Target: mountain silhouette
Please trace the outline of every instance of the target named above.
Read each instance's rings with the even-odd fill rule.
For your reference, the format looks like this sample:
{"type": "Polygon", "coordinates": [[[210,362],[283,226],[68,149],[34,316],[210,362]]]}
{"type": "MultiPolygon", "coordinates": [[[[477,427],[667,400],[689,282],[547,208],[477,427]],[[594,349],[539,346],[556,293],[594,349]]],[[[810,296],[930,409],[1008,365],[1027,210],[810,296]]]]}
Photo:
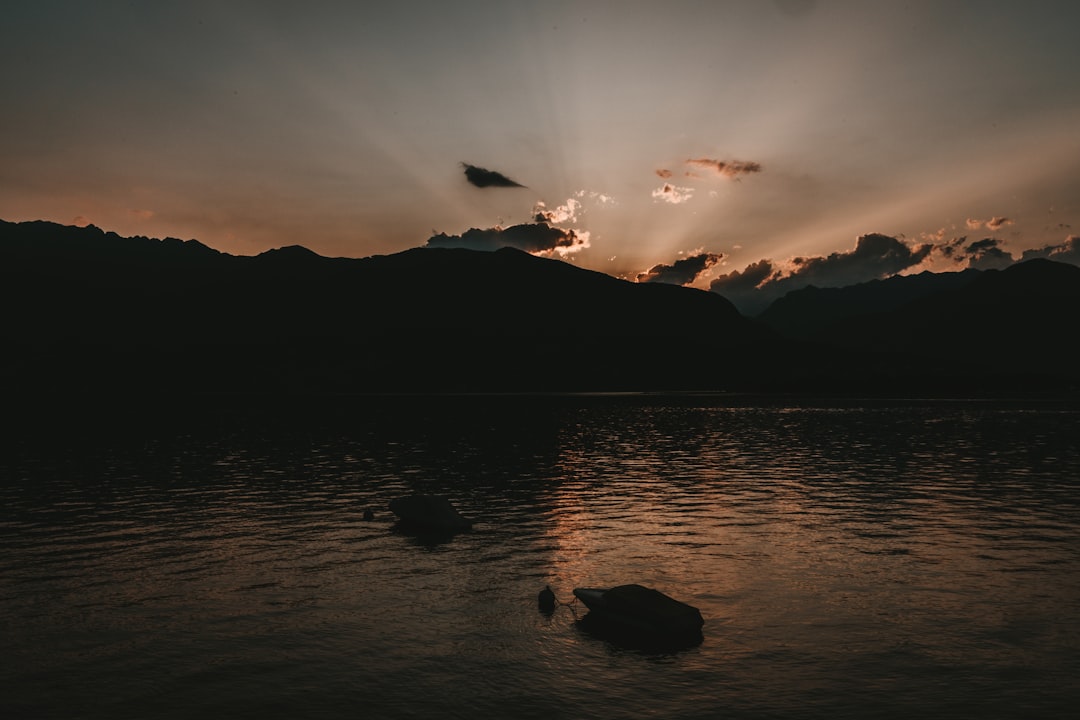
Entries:
{"type": "Polygon", "coordinates": [[[897,395],[984,394],[1000,392],[1059,393],[1076,389],[1071,331],[1080,310],[1080,268],[1044,260],[1027,261],[1004,270],[916,276],[836,289],[806,288],[777,301],[758,321],[742,317],[730,302],[714,293],[661,283],[634,283],[508,248],[492,252],[445,248],[420,248],[362,259],[326,258],[296,244],[250,257],[221,253],[193,240],[126,238],[94,228],[0,221],[0,298],[8,310],[0,368],[11,381],[10,392],[27,398],[197,397],[235,395],[271,397],[385,393],[560,391],[711,391],[897,395]]]}
{"type": "Polygon", "coordinates": [[[789,293],[775,301],[757,317],[765,324],[788,337],[806,339],[819,338],[836,324],[862,316],[868,316],[891,311],[930,295],[949,290],[961,288],[973,282],[980,274],[978,270],[968,269],[961,272],[937,273],[925,272],[909,276],[897,276],[844,287],[819,288],[812,285],[789,293]]]}
{"type": "Polygon", "coordinates": [[[920,359],[922,366],[943,375],[963,374],[996,376],[1000,379],[1023,377],[1070,383],[1080,354],[1074,336],[1080,313],[1080,267],[1036,258],[999,270],[984,270],[967,283],[958,283],[883,312],[854,315],[834,323],[815,336],[818,341],[847,350],[906,355],[920,359]]]}
{"type": "Polygon", "coordinates": [[[419,248],[396,254],[359,259],[325,258],[296,245],[250,257],[222,254],[194,241],[122,238],[94,227],[78,228],[35,222],[0,224],[1,298],[16,313],[6,330],[9,349],[3,369],[30,392],[311,393],[430,391],[648,390],[746,387],[765,375],[761,369],[792,354],[773,332],[741,316],[729,302],[714,293],[666,285],[633,283],[511,249],[488,252],[459,249],[419,248]]]}

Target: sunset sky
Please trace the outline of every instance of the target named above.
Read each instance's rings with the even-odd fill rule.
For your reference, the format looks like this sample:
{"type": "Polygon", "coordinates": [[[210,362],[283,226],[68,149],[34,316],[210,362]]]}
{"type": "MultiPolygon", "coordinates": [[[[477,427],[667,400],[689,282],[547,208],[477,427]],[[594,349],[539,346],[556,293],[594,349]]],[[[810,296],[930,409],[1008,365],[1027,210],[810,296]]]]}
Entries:
{"type": "Polygon", "coordinates": [[[874,274],[960,267],[1052,248],[1075,251],[1080,225],[1080,6],[1070,2],[774,0],[659,2],[96,2],[39,0],[6,7],[0,42],[0,218],[94,225],[126,235],[191,238],[235,255],[300,243],[323,255],[361,257],[430,244],[482,245],[505,237],[585,267],[629,278],[693,280],[702,287],[732,272],[782,274],[829,257],[869,262],[874,274]]]}

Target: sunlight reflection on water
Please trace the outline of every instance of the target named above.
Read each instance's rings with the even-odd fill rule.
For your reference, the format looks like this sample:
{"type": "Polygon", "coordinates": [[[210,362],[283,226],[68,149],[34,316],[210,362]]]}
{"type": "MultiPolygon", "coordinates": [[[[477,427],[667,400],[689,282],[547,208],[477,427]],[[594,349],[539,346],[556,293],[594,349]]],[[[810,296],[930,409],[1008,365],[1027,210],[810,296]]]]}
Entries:
{"type": "Polygon", "coordinates": [[[26,441],[2,461],[0,615],[10,662],[3,669],[4,704],[16,716],[189,717],[199,711],[215,715],[416,717],[438,714],[514,717],[922,716],[1016,717],[1064,712],[1080,699],[1080,452],[1075,441],[1080,415],[1070,410],[955,403],[851,406],[731,406],[683,401],[525,401],[359,409],[351,422],[302,429],[252,426],[227,434],[142,435],[58,451],[26,441]],[[677,653],[642,653],[592,637],[577,626],[582,607],[562,607],[550,618],[536,612],[535,593],[548,582],[567,601],[574,586],[642,582],[698,606],[706,618],[704,643],[677,653]],[[474,531],[438,543],[394,533],[387,500],[410,491],[446,493],[477,524],[474,531]]]}

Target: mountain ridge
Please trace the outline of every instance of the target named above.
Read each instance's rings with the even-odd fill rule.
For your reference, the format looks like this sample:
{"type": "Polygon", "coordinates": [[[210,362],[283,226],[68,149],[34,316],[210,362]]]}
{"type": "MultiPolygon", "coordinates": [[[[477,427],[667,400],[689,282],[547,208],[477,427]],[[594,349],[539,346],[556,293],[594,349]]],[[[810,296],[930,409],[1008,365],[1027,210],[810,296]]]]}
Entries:
{"type": "Polygon", "coordinates": [[[1078,268],[1040,259],[999,271],[892,279],[865,286],[794,291],[758,319],[743,318],[731,303],[715,293],[659,283],[635,283],[509,248],[491,252],[448,248],[418,248],[364,258],[325,258],[298,244],[252,256],[231,256],[191,240],[126,238],[94,228],[0,221],[0,299],[12,310],[6,333],[8,351],[0,366],[24,393],[280,394],[406,392],[695,391],[896,395],[1076,391],[1070,364],[1079,360],[1067,329],[1080,311],[1078,268]]]}
{"type": "Polygon", "coordinates": [[[730,302],[709,292],[671,286],[637,284],[508,248],[493,252],[453,249],[419,248],[369,258],[325,258],[297,245],[251,257],[207,253],[202,245],[120,237],[94,229],[0,224],[0,255],[4,302],[21,310],[7,333],[12,346],[21,350],[8,359],[8,371],[39,387],[61,387],[70,392],[87,385],[86,370],[117,388],[169,385],[177,391],[328,392],[483,390],[677,389],[713,385],[726,375],[730,384],[761,362],[753,357],[783,343],[768,330],[741,316],[730,302]]]}

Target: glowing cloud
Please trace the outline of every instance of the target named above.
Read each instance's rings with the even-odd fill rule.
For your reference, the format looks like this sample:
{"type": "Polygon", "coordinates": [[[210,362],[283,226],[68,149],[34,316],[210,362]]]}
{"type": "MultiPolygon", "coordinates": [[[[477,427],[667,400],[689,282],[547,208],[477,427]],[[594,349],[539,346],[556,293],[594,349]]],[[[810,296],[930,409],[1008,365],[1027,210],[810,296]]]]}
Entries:
{"type": "Polygon", "coordinates": [[[602,205],[613,205],[617,204],[614,197],[597,191],[587,191],[583,189],[575,192],[575,197],[580,198],[587,198],[595,201],[602,205]]]}
{"type": "Polygon", "coordinates": [[[693,193],[693,188],[675,186],[666,182],[663,186],[652,191],[651,196],[655,199],[659,199],[671,204],[681,204],[690,200],[693,193]]]}
{"type": "Polygon", "coordinates": [[[970,218],[966,220],[966,224],[969,229],[975,230],[984,227],[987,229],[994,230],[1000,229],[1001,227],[1014,224],[1013,220],[1007,217],[1000,217],[996,216],[986,220],[974,219],[970,218]]]}
{"type": "Polygon", "coordinates": [[[576,253],[590,246],[589,232],[556,228],[543,223],[513,225],[507,228],[497,227],[486,229],[471,228],[460,235],[435,234],[427,242],[426,247],[463,248],[486,251],[492,251],[505,247],[513,247],[538,256],[549,256],[557,254],[563,257],[576,253]]]}
{"type": "Polygon", "coordinates": [[[479,188],[498,187],[523,188],[526,187],[509,178],[501,173],[462,162],[461,164],[464,169],[464,173],[468,182],[479,188]]]}
{"type": "Polygon", "coordinates": [[[718,263],[723,258],[721,254],[701,252],[675,261],[672,265],[658,264],[637,276],[637,282],[642,283],[654,282],[681,285],[690,285],[703,273],[718,263]]]}
{"type": "Polygon", "coordinates": [[[548,210],[545,203],[541,201],[537,202],[532,211],[535,222],[544,222],[552,224],[574,223],[577,222],[577,214],[581,207],[581,202],[573,198],[569,198],[565,204],[548,210]]]}

